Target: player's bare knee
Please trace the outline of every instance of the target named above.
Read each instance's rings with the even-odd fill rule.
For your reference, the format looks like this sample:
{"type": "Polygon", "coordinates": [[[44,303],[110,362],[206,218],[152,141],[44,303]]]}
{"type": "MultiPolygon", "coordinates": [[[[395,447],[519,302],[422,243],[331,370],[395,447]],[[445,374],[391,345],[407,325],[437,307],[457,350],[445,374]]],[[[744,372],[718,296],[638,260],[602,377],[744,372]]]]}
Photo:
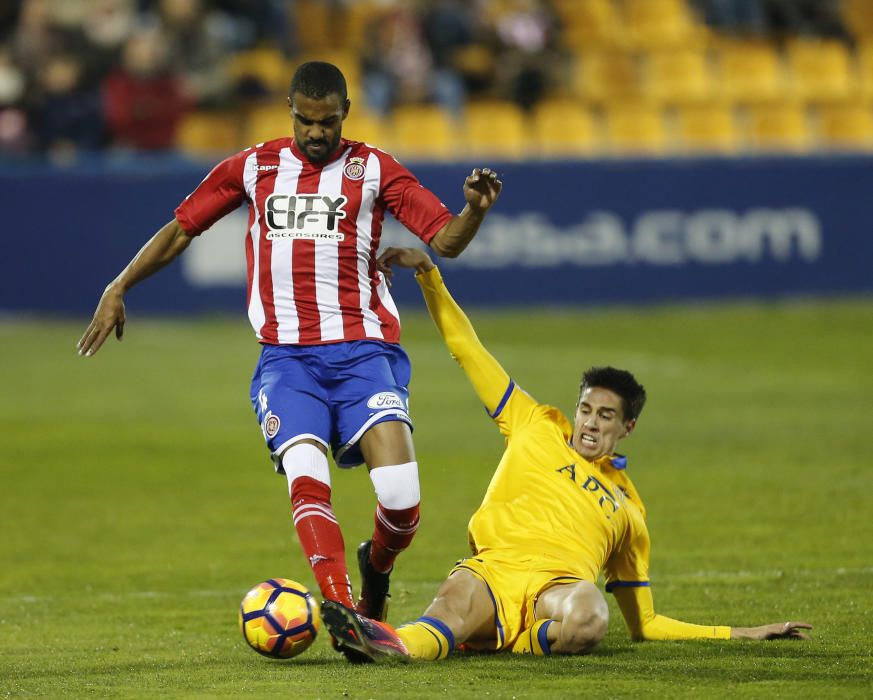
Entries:
{"type": "Polygon", "coordinates": [[[563,618],[560,634],[561,649],[566,653],[583,654],[591,652],[606,635],[608,628],[608,607],[599,605],[575,608],[563,618]]]}

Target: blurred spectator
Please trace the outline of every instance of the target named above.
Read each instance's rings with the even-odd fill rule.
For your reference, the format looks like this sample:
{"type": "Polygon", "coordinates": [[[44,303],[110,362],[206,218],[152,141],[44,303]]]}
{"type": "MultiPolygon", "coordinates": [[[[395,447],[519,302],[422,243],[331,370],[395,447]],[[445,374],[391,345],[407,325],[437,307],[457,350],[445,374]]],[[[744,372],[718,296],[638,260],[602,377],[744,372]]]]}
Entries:
{"type": "Polygon", "coordinates": [[[365,30],[365,39],[362,58],[362,80],[365,100],[369,108],[380,114],[385,114],[397,105],[424,102],[435,102],[458,116],[463,107],[465,97],[462,83],[457,74],[446,68],[436,65],[422,36],[421,26],[417,16],[401,3],[388,7],[369,22],[365,30]]]}
{"type": "Polygon", "coordinates": [[[494,18],[495,31],[499,41],[498,86],[501,95],[515,102],[524,109],[531,109],[544,95],[549,88],[561,82],[560,73],[566,62],[558,49],[558,37],[559,25],[556,17],[542,0],[510,0],[504,4],[505,9],[494,18]]]}
{"type": "Polygon", "coordinates": [[[24,73],[20,69],[13,61],[11,51],[5,46],[0,45],[0,153],[24,153],[30,147],[27,116],[24,107],[26,84],[24,73]]]}
{"type": "Polygon", "coordinates": [[[763,35],[766,30],[767,19],[760,0],[692,0],[703,20],[710,26],[718,30],[736,34],[746,34],[763,35]]]}
{"type": "Polygon", "coordinates": [[[202,0],[160,0],[157,7],[158,16],[163,34],[166,38],[168,61],[180,75],[183,89],[190,100],[201,107],[216,107],[226,104],[231,94],[232,86],[229,75],[223,68],[225,61],[232,52],[235,33],[231,19],[218,11],[207,11],[202,0]]]}
{"type": "Polygon", "coordinates": [[[468,96],[473,97],[487,93],[493,86],[496,69],[496,54],[493,41],[483,19],[482,2],[472,2],[468,0],[440,0],[426,4],[421,17],[422,36],[431,54],[436,70],[455,73],[460,79],[468,96]]]}
{"type": "Polygon", "coordinates": [[[114,144],[141,150],[158,150],[173,147],[177,126],[190,105],[184,94],[179,76],[168,68],[164,37],[157,29],[149,29],[135,33],[128,41],[123,50],[122,66],[108,77],[104,83],[103,100],[105,115],[114,144]]]}
{"type": "Polygon", "coordinates": [[[74,157],[77,152],[83,150],[94,150],[103,145],[104,132],[99,93],[95,87],[89,87],[83,84],[85,69],[83,62],[71,55],[57,54],[48,58],[42,70],[38,72],[36,89],[38,110],[33,119],[40,149],[56,160],[66,160],[74,157]]]}
{"type": "Polygon", "coordinates": [[[734,33],[773,37],[781,39],[796,35],[848,39],[849,35],[841,20],[839,0],[693,0],[707,24],[721,30],[734,33]]]}

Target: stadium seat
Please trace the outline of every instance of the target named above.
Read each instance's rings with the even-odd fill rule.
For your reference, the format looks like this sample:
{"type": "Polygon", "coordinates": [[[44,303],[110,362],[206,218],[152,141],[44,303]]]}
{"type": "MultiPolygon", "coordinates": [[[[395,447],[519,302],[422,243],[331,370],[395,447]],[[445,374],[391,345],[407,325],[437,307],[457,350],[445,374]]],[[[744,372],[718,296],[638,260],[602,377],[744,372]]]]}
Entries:
{"type": "Polygon", "coordinates": [[[468,104],[465,114],[465,127],[466,135],[463,141],[465,150],[471,155],[493,156],[509,158],[521,158],[528,148],[530,136],[525,126],[524,114],[516,105],[506,102],[491,101],[468,104]]]}
{"type": "Polygon", "coordinates": [[[272,92],[279,94],[286,94],[290,80],[289,68],[284,57],[278,49],[272,48],[255,48],[237,54],[231,57],[227,68],[231,76],[238,81],[247,78],[255,78],[266,88],[272,92]]]}
{"type": "Polygon", "coordinates": [[[632,47],[646,49],[686,47],[690,45],[700,45],[703,31],[696,26],[685,0],[624,0],[624,31],[632,47]]]}
{"type": "Polygon", "coordinates": [[[240,143],[238,119],[232,114],[201,111],[195,111],[186,115],[180,123],[176,136],[176,147],[187,154],[194,155],[206,155],[228,153],[240,150],[248,145],[240,143]]]}
{"type": "Polygon", "coordinates": [[[868,0],[842,0],[841,13],[842,18],[850,33],[860,42],[873,38],[873,4],[868,0]]]}
{"type": "Polygon", "coordinates": [[[857,104],[847,104],[843,105],[826,105],[821,108],[819,123],[819,132],[822,145],[835,150],[868,151],[873,147],[873,112],[868,105],[857,104]]]}
{"type": "Polygon", "coordinates": [[[621,26],[615,3],[611,0],[553,0],[553,7],[562,24],[562,34],[564,45],[573,52],[578,47],[583,47],[587,50],[594,48],[606,48],[619,46],[622,37],[621,26]]]}
{"type": "Polygon", "coordinates": [[[768,43],[753,41],[734,41],[724,43],[719,51],[718,68],[718,87],[724,98],[744,103],[768,102],[783,96],[787,91],[781,60],[774,46],[768,43]]]}
{"type": "Polygon", "coordinates": [[[655,155],[664,153],[668,144],[668,138],[663,111],[659,106],[651,103],[634,103],[611,104],[605,109],[606,134],[610,152],[615,155],[655,155]]]}
{"type": "Polygon", "coordinates": [[[537,105],[532,115],[533,125],[533,142],[537,154],[549,157],[569,157],[590,156],[596,153],[598,146],[595,121],[590,111],[577,101],[571,100],[552,99],[544,101],[537,105]]]}
{"type": "Polygon", "coordinates": [[[857,59],[857,81],[861,99],[868,101],[873,101],[873,36],[871,39],[858,46],[856,53],[857,59]]]}
{"type": "Polygon", "coordinates": [[[286,106],[279,104],[267,104],[256,106],[250,109],[244,120],[242,135],[243,148],[259,143],[293,134],[293,127],[289,111],[286,106]]]}
{"type": "Polygon", "coordinates": [[[788,43],[786,54],[791,90],[796,98],[810,102],[818,103],[830,101],[843,101],[857,91],[858,86],[849,49],[844,43],[835,40],[825,41],[806,39],[796,39],[788,43]]]}
{"type": "Polygon", "coordinates": [[[705,101],[712,97],[714,90],[714,83],[706,50],[687,49],[652,51],[645,57],[643,89],[646,96],[654,100],[673,104],[705,101]]]}
{"type": "Polygon", "coordinates": [[[805,108],[799,104],[791,102],[781,102],[768,105],[756,105],[749,108],[748,132],[750,143],[755,149],[766,152],[799,152],[809,149],[811,137],[805,108]]]}
{"type": "Polygon", "coordinates": [[[439,107],[432,105],[411,105],[398,107],[392,115],[392,127],[394,142],[394,148],[398,156],[405,158],[445,159],[457,156],[461,148],[462,130],[449,114],[439,107]]]}
{"type": "Polygon", "coordinates": [[[288,4],[294,14],[293,23],[297,30],[296,35],[305,51],[316,51],[332,47],[336,44],[338,39],[342,36],[335,24],[338,17],[338,9],[335,4],[321,0],[298,0],[288,4]]]}
{"type": "Polygon", "coordinates": [[[350,108],[349,115],[343,125],[343,137],[352,140],[361,141],[388,151],[393,149],[394,143],[390,136],[390,130],[386,128],[386,119],[367,110],[362,103],[357,103],[350,108]]]}
{"type": "Polygon", "coordinates": [[[688,153],[716,153],[725,154],[737,152],[740,144],[740,140],[733,108],[730,104],[712,103],[704,105],[686,105],[679,108],[677,115],[677,129],[682,149],[688,153]]]}
{"type": "Polygon", "coordinates": [[[584,100],[597,103],[610,101],[634,99],[640,96],[640,83],[636,58],[631,53],[620,51],[595,51],[576,54],[573,70],[573,94],[584,100]]]}

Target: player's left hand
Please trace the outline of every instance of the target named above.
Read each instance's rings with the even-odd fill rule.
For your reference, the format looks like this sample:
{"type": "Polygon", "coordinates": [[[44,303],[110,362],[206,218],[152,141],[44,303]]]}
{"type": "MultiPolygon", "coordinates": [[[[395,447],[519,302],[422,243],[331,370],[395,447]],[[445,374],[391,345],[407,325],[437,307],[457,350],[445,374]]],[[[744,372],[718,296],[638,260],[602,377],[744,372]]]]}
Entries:
{"type": "Polygon", "coordinates": [[[497,173],[489,168],[475,168],[465,180],[463,189],[465,198],[471,209],[478,213],[485,213],[494,203],[502,190],[502,183],[497,177],[497,173]]]}
{"type": "Polygon", "coordinates": [[[804,634],[801,630],[812,629],[810,623],[789,621],[782,623],[776,623],[750,628],[743,628],[735,627],[731,629],[731,639],[738,639],[765,640],[788,638],[793,639],[809,639],[808,635],[804,634]]]}

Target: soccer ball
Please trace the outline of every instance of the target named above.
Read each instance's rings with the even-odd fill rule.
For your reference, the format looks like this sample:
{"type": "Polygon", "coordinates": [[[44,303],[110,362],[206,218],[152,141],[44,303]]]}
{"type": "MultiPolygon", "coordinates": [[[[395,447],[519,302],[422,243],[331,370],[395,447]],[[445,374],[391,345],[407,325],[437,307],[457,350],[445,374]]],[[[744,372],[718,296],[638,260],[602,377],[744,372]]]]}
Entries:
{"type": "Polygon", "coordinates": [[[273,578],[258,584],[247,593],[240,604],[239,625],[245,640],[257,652],[273,658],[290,658],[300,654],[310,647],[317,635],[321,625],[316,602],[306,587],[296,581],[280,578],[273,578]]]}

